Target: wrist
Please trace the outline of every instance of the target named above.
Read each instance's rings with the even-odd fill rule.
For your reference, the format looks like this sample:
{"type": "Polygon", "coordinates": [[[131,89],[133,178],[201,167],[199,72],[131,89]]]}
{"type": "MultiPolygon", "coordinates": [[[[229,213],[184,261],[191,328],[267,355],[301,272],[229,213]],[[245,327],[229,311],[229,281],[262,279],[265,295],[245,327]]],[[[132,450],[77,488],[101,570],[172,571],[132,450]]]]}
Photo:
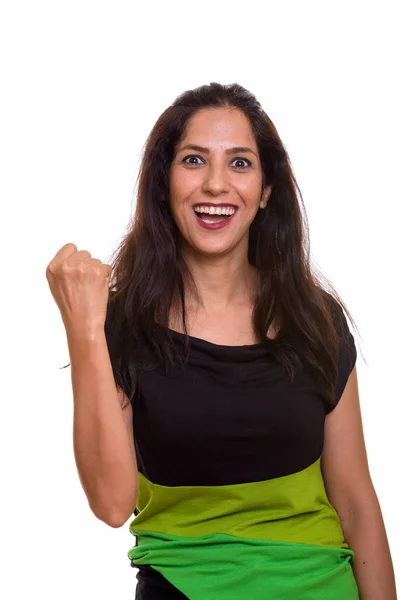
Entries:
{"type": "Polygon", "coordinates": [[[101,329],[97,328],[85,327],[80,327],[70,326],[66,328],[66,333],[68,342],[96,342],[104,339],[105,335],[104,327],[101,329]]]}

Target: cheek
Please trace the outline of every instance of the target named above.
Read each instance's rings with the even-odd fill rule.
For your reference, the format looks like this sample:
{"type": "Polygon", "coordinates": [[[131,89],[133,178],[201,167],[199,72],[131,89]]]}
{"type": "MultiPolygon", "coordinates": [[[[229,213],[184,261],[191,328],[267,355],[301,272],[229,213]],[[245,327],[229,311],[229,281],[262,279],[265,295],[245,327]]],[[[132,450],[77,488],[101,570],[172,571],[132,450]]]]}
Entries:
{"type": "Polygon", "coordinates": [[[191,173],[186,171],[171,171],[169,181],[169,193],[171,210],[175,214],[179,213],[184,207],[186,203],[191,202],[198,187],[199,183],[197,178],[191,173]]]}
{"type": "Polygon", "coordinates": [[[249,205],[254,204],[258,204],[261,194],[261,181],[259,177],[251,177],[253,178],[240,180],[236,182],[236,188],[238,192],[245,202],[249,205]]]}
{"type": "Polygon", "coordinates": [[[169,199],[170,209],[175,222],[180,229],[182,227],[183,213],[183,209],[188,192],[187,186],[185,180],[182,176],[177,176],[175,172],[171,172],[169,180],[169,199]]]}
{"type": "Polygon", "coordinates": [[[185,182],[182,176],[177,174],[176,170],[172,169],[170,173],[169,186],[171,202],[175,202],[183,196],[185,187],[185,182]]]}

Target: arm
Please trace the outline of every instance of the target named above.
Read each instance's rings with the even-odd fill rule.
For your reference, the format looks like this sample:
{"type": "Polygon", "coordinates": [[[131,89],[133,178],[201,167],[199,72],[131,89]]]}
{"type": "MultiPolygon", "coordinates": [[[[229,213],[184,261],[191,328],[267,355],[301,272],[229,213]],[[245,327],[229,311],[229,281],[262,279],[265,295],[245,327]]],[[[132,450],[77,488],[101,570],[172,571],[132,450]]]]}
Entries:
{"type": "Polygon", "coordinates": [[[67,331],[67,335],[70,355],[74,406],[73,438],[75,458],[80,479],[91,509],[98,518],[112,527],[120,527],[132,513],[136,505],[138,481],[136,457],[133,440],[132,409],[122,409],[122,400],[127,400],[122,390],[118,391],[114,378],[105,334],[85,335],[78,332],[67,331]],[[130,429],[127,425],[130,418],[130,429]]]}
{"type": "Polygon", "coordinates": [[[353,570],[359,590],[361,600],[397,600],[394,572],[384,523],[378,499],[370,475],[363,432],[356,367],[354,367],[338,405],[325,418],[325,438],[321,466],[328,498],[340,517],[345,539],[355,554],[353,570]]]}

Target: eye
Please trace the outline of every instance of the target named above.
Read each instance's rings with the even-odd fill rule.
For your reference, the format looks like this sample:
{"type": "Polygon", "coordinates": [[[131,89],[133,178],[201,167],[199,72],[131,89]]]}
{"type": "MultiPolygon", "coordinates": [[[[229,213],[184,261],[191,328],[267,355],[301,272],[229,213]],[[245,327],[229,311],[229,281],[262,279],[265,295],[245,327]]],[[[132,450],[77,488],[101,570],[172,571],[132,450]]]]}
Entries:
{"type": "Polygon", "coordinates": [[[186,164],[196,165],[198,163],[196,163],[190,162],[192,163],[187,162],[186,163],[187,159],[196,159],[201,158],[195,155],[190,155],[186,157],[181,161],[186,164]]]}
{"type": "Polygon", "coordinates": [[[238,161],[249,163],[243,167],[239,167],[241,168],[245,168],[244,167],[248,166],[251,166],[251,162],[247,159],[241,158],[237,158],[233,160],[235,161],[233,162],[238,161]]]}

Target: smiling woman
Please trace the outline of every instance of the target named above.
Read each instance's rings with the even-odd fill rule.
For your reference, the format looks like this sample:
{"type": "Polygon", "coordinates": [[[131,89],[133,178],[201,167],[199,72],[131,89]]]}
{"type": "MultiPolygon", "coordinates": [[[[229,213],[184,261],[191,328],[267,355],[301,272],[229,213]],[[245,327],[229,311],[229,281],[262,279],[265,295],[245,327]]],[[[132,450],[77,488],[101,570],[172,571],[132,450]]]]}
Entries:
{"type": "MultiPolygon", "coordinates": [[[[182,94],[161,114],[148,137],[140,171],[135,215],[113,261],[104,329],[110,361],[102,345],[101,379],[117,387],[125,420],[110,400],[110,411],[95,418],[104,425],[102,455],[92,482],[109,481],[101,486],[102,519],[116,527],[134,515],[129,527],[137,542],[127,553],[137,572],[136,599],[261,600],[268,598],[315,600],[395,600],[394,576],[383,521],[368,469],[356,381],[356,346],[345,315],[351,316],[333,287],[317,278],[312,269],[305,212],[287,153],[274,125],[252,93],[237,85],[209,84],[182,94]]],[[[79,353],[76,365],[91,360],[92,370],[100,359],[87,351],[79,353]]],[[[91,451],[84,456],[98,456],[98,432],[91,451]]]]}

